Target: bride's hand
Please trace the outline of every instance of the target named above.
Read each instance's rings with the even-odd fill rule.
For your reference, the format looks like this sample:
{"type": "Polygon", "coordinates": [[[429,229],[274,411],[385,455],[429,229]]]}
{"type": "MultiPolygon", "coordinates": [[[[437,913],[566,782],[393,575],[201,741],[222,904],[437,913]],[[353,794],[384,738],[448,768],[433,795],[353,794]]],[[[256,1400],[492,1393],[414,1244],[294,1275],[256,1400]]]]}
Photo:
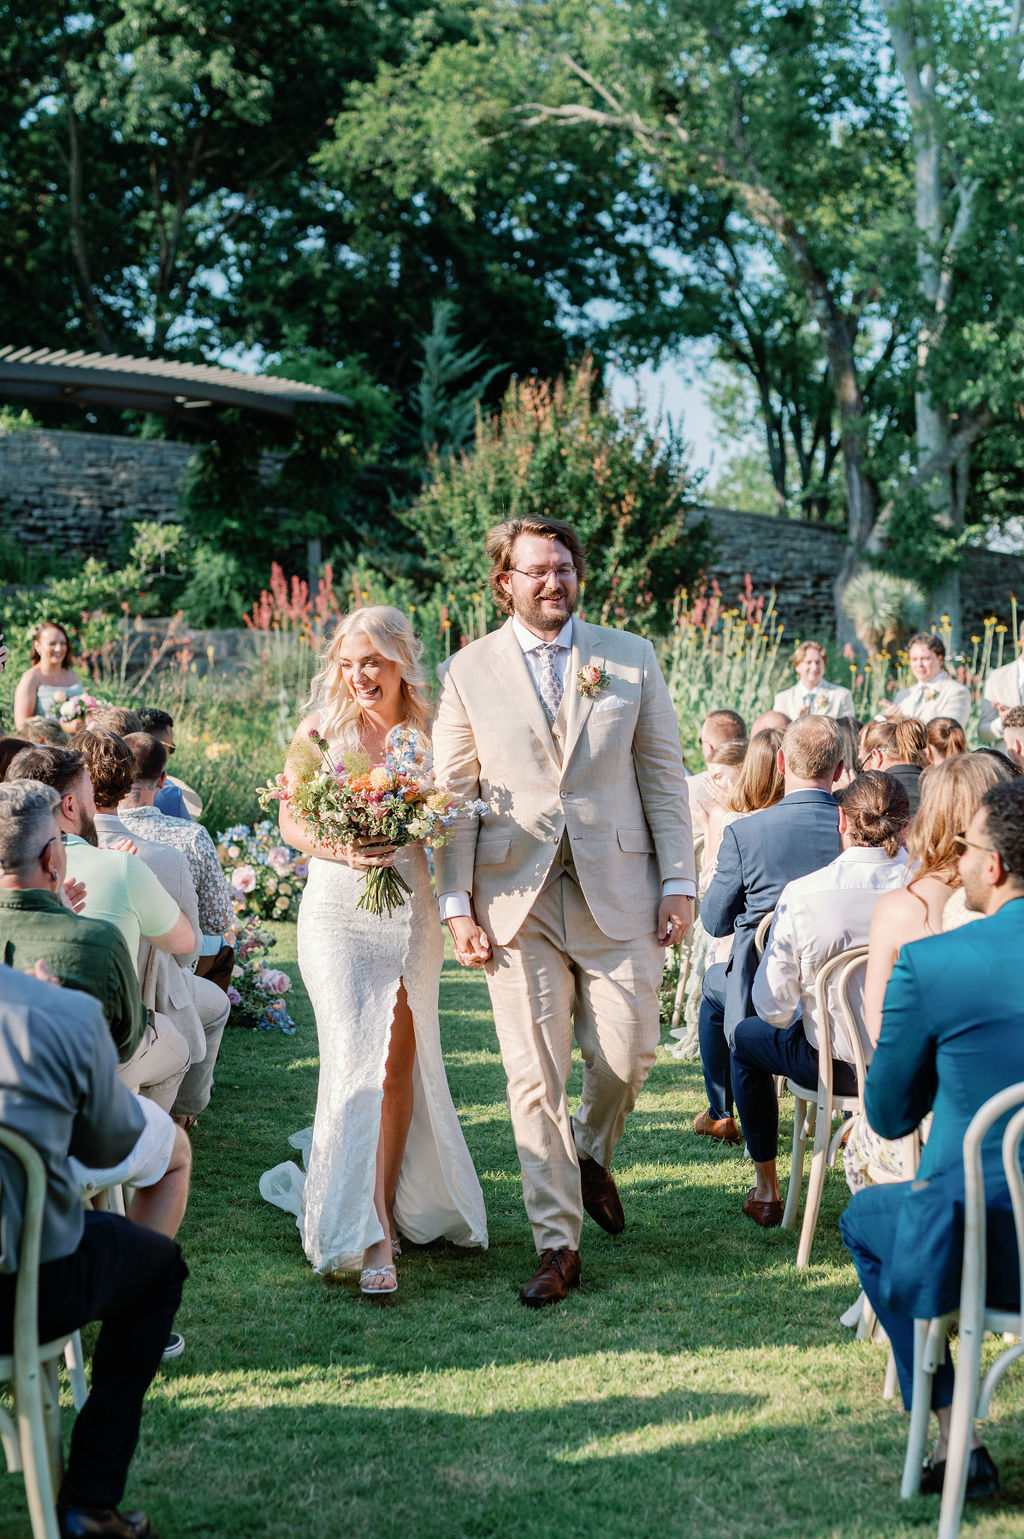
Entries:
{"type": "Polygon", "coordinates": [[[357,840],[350,844],[340,847],[339,854],[352,869],[359,870],[392,865],[397,847],[384,841],[366,840],[357,840]]]}

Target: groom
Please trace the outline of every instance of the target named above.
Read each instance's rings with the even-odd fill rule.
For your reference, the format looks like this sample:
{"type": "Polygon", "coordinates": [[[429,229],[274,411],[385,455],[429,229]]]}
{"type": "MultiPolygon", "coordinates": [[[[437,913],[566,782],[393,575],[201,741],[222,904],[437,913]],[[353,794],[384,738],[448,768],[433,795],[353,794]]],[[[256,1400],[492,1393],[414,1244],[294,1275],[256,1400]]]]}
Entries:
{"type": "Polygon", "coordinates": [[[448,922],[460,963],[486,969],[522,1173],[523,1192],[541,1264],[519,1293],[523,1304],[537,1306],[561,1299],[580,1282],[579,1243],[584,1209],[610,1234],[625,1227],[621,1201],[607,1166],[655,1055],[659,1032],[658,989],[665,945],[681,942],[691,921],[694,880],[691,826],[676,718],[652,646],[637,635],[584,623],[572,617],[585,568],[579,539],[571,526],[557,519],[529,515],[499,524],[486,535],[492,595],[509,622],[457,653],[446,668],[433,736],[437,781],[490,807],[480,824],[457,820],[449,843],[434,856],[442,918],[448,922]],[[585,1065],[580,1107],[570,1119],[566,1094],[574,1030],[585,1065]]]}

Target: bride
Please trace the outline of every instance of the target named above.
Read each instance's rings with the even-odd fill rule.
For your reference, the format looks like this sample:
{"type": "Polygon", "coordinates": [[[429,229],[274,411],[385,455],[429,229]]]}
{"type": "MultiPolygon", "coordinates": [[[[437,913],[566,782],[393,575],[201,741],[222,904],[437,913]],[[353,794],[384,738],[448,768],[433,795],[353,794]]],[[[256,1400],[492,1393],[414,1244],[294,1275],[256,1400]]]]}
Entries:
{"type": "MultiPolygon", "coordinates": [[[[282,801],[279,822],[284,841],[312,856],[298,917],[298,963],[315,1012],[320,1052],[320,1074],[314,1127],[290,1141],[308,1153],[306,1180],[291,1161],[264,1174],[259,1187],[265,1198],[296,1214],[305,1253],[316,1271],[326,1274],[359,1269],[361,1292],[379,1298],[396,1293],[400,1234],[420,1244],[443,1236],[462,1246],[487,1246],[483,1196],[452,1101],[441,1056],[438,1017],[438,987],[443,955],[443,940],[425,852],[421,846],[351,845],[334,849],[319,843],[282,801]],[[367,868],[392,863],[413,889],[404,906],[379,917],[357,907],[367,868]]],[[[382,762],[389,730],[407,724],[426,736],[430,710],[420,645],[403,613],[386,606],[372,606],[345,615],[327,646],[312,688],[312,713],[301,722],[297,739],[319,730],[336,761],[349,751],[365,750],[372,764],[382,762]]]]}

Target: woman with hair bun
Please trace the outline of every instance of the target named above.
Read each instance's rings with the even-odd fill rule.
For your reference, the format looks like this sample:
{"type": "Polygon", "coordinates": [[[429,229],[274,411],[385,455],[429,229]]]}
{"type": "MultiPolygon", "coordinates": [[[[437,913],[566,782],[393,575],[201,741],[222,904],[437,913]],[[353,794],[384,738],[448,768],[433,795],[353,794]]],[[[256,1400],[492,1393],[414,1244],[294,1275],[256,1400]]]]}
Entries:
{"type": "MultiPolygon", "coordinates": [[[[396,1294],[400,1233],[420,1244],[442,1237],[464,1246],[487,1245],[483,1195],[453,1106],[441,1055],[438,1019],[438,986],[443,958],[443,941],[425,851],[421,846],[350,845],[338,848],[319,843],[308,826],[280,802],[282,839],[311,856],[298,919],[298,963],[315,1012],[320,1049],[320,1077],[314,1126],[291,1141],[308,1152],[306,1179],[291,1161],[263,1175],[259,1187],[266,1198],[296,1214],[306,1256],[325,1276],[358,1269],[362,1293],[381,1300],[396,1294]],[[357,907],[367,868],[393,863],[413,891],[406,904],[380,916],[357,907]]],[[[375,765],[384,759],[387,734],[397,726],[412,727],[426,739],[430,711],[421,645],[404,614],[387,606],[371,606],[345,615],[328,643],[312,686],[311,712],[300,725],[295,742],[319,732],[334,760],[361,749],[375,765]]]]}
{"type": "Polygon", "coordinates": [[[963,727],[952,717],[935,717],[927,725],[927,757],[930,765],[938,764],[947,759],[966,752],[966,738],[963,727]]]}

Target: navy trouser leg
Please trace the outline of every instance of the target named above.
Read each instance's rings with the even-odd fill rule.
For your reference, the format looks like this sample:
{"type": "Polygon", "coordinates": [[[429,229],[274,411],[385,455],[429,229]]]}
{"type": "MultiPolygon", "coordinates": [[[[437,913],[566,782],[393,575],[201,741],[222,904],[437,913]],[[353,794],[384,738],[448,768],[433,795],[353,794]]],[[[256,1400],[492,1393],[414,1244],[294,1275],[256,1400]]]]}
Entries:
{"type": "MultiPolygon", "coordinates": [[[[889,1309],[882,1301],[880,1277],[891,1256],[899,1208],[909,1189],[909,1183],[896,1183],[869,1187],[855,1194],[839,1220],[842,1237],[851,1254],[861,1285],[889,1338],[896,1365],[904,1407],[909,1411],[912,1398],[914,1333],[912,1320],[889,1309]]],[[[954,1375],[947,1346],[945,1357],[933,1378],[932,1410],[952,1404],[954,1375]]]]}
{"type": "MultiPolygon", "coordinates": [[[[809,1087],[816,1087],[818,1076],[818,1052],[807,1040],[801,1020],[786,1028],[778,1029],[755,1017],[749,1017],[738,1024],[734,1038],[731,1070],[738,1115],[748,1150],[754,1162],[763,1163],[776,1159],[778,1151],[778,1103],[773,1081],[775,1075],[781,1074],[809,1087]]],[[[856,1074],[853,1066],[833,1058],[833,1087],[837,1095],[856,1095],[856,1074]]]]}
{"type": "MultiPolygon", "coordinates": [[[[75,1423],[59,1500],[73,1507],[117,1507],[123,1497],[128,1470],[138,1439],[144,1396],[159,1366],[188,1273],[176,1242],[115,1214],[86,1213],[85,1231],[78,1249],[68,1257],[41,1265],[39,1276],[39,1328],[41,1341],[67,1334],[92,1320],[102,1321],[93,1355],[90,1394],[75,1423]]],[[[13,1278],[0,1291],[0,1340],[10,1333],[13,1310],[13,1278]]]]}
{"type": "Polygon", "coordinates": [[[709,966],[704,975],[698,1025],[699,1050],[711,1118],[718,1120],[733,1116],[733,1105],[729,1050],[724,1033],[725,963],[709,966]]]}

